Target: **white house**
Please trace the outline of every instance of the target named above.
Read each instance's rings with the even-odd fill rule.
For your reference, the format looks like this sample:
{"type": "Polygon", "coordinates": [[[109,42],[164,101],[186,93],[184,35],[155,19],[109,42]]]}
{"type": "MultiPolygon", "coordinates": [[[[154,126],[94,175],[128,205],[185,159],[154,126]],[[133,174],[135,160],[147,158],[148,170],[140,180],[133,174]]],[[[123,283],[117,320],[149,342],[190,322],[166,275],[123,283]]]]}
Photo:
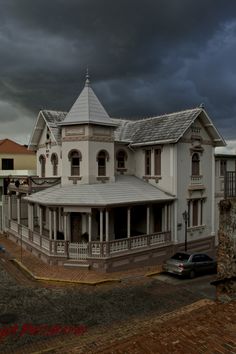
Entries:
{"type": "Polygon", "coordinates": [[[9,185],[7,233],[13,238],[22,241],[24,246],[47,262],[68,265],[73,263],[104,271],[109,271],[144,265],[158,264],[178,250],[183,250],[187,242],[188,250],[204,251],[213,254],[215,246],[215,175],[214,150],[216,146],[224,146],[225,142],[203,108],[196,108],[174,113],[139,120],[115,119],[110,117],[96,96],[87,77],[84,88],[68,113],[44,110],[40,111],[30,140],[30,149],[37,151],[37,173],[39,177],[28,179],[29,187],[18,183],[9,185]],[[27,209],[27,219],[21,220],[22,209],[27,209]],[[186,221],[186,231],[183,216],[184,211],[189,216],[186,221]]]}

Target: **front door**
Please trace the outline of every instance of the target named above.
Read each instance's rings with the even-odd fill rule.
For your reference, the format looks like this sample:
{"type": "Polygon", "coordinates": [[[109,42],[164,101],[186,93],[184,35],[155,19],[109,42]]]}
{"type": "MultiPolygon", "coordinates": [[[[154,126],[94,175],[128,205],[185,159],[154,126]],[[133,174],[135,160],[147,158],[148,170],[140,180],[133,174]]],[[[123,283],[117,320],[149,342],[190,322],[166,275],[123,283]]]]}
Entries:
{"type": "Polygon", "coordinates": [[[74,243],[81,242],[82,226],[82,221],[81,214],[79,213],[72,213],[70,214],[71,216],[71,242],[74,243]]]}

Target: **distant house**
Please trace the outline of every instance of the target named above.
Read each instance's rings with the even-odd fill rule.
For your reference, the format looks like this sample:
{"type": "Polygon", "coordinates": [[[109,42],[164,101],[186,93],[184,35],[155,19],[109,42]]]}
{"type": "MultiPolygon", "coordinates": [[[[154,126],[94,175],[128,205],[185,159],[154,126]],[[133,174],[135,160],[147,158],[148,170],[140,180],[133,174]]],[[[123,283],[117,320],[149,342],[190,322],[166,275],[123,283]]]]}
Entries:
{"type": "Polygon", "coordinates": [[[36,174],[36,155],[34,151],[29,151],[27,147],[19,144],[9,139],[0,140],[0,232],[3,228],[2,203],[2,196],[7,194],[7,189],[9,181],[17,178],[31,175],[36,174]]]}
{"type": "Polygon", "coordinates": [[[11,184],[9,188],[7,233],[14,239],[22,238],[23,245],[47,262],[68,265],[75,264],[106,271],[159,263],[175,251],[184,249],[185,235],[185,222],[182,214],[187,211],[187,246],[189,250],[215,252],[215,175],[214,150],[216,146],[225,146],[224,140],[203,108],[196,108],[174,113],[139,120],[117,119],[110,117],[96,96],[87,77],[84,88],[68,113],[44,110],[40,111],[28,147],[37,153],[37,171],[38,179],[31,177],[29,189],[11,184]],[[22,205],[21,201],[27,202],[27,222],[21,221],[22,205]],[[19,202],[16,209],[12,206],[17,193],[19,202]]]}

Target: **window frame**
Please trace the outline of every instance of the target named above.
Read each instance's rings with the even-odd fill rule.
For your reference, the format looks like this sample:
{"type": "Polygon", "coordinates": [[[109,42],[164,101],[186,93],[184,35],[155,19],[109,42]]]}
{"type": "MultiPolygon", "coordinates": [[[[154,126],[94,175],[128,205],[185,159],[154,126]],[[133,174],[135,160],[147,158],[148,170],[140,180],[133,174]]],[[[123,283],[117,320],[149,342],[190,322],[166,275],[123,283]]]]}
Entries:
{"type": "Polygon", "coordinates": [[[100,150],[97,154],[97,159],[96,157],[97,163],[97,169],[98,177],[106,177],[107,173],[107,165],[106,163],[109,159],[109,155],[107,151],[103,149],[104,150],[100,150]],[[104,162],[103,163],[103,164],[100,163],[104,162]]]}
{"type": "Polygon", "coordinates": [[[195,177],[200,176],[200,158],[199,153],[195,152],[192,154],[191,163],[191,175],[195,177]],[[193,158],[197,157],[197,159],[195,159],[193,158]]]}
{"type": "Polygon", "coordinates": [[[52,153],[51,158],[52,168],[52,172],[53,176],[57,176],[58,174],[58,157],[56,153],[52,153]]]}
{"type": "Polygon", "coordinates": [[[12,158],[4,158],[0,159],[3,161],[1,161],[2,167],[1,165],[2,169],[3,170],[14,170],[14,159],[12,158]]]}
{"type": "Polygon", "coordinates": [[[116,159],[117,169],[124,169],[126,168],[127,152],[123,149],[119,149],[116,154],[116,159]],[[122,154],[123,156],[120,155],[122,154]]]}
{"type": "Polygon", "coordinates": [[[155,176],[161,176],[161,148],[155,148],[154,151],[154,168],[155,176]]]}
{"type": "Polygon", "coordinates": [[[224,177],[227,170],[227,160],[225,159],[220,159],[220,168],[219,175],[220,177],[224,177]]]}
{"type": "Polygon", "coordinates": [[[40,167],[41,165],[40,175],[41,173],[41,178],[45,178],[46,176],[46,158],[42,153],[39,157],[40,167]]]}
{"type": "Polygon", "coordinates": [[[68,154],[68,158],[70,162],[70,176],[72,177],[76,177],[81,175],[81,167],[82,155],[80,151],[76,149],[71,149],[68,154]],[[76,164],[75,162],[76,158],[78,160],[76,164]]]}
{"type": "Polygon", "coordinates": [[[151,176],[152,161],[151,160],[152,154],[152,150],[150,149],[145,149],[145,176],[151,176]]]}

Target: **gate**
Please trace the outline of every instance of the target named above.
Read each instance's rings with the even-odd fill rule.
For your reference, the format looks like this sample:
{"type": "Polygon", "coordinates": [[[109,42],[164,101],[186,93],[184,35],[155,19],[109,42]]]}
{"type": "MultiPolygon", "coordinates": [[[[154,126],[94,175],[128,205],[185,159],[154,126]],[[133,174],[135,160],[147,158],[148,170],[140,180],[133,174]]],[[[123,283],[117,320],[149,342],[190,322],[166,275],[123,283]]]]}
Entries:
{"type": "Polygon", "coordinates": [[[70,243],[68,249],[69,254],[69,258],[73,259],[82,260],[86,259],[88,254],[88,244],[84,242],[82,243],[70,243]]]}

